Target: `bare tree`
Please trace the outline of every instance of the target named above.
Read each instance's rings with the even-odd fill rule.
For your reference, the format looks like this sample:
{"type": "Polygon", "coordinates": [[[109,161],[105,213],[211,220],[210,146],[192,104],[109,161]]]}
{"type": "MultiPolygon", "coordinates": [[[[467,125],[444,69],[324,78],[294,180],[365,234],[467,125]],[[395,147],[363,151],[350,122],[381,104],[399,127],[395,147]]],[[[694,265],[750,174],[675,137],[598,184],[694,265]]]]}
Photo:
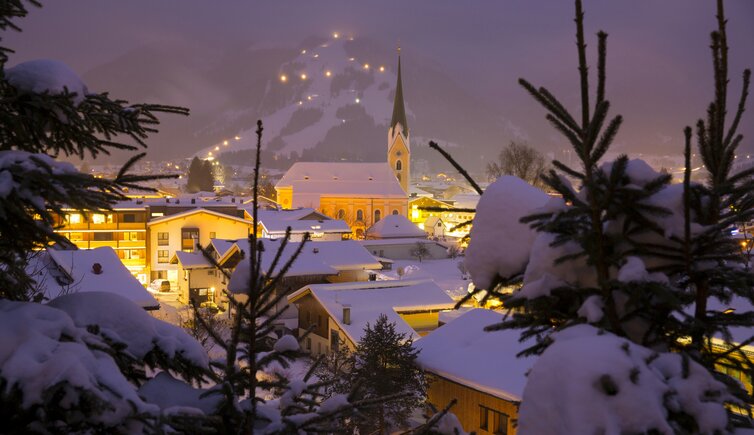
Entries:
{"type": "Polygon", "coordinates": [[[492,181],[503,175],[512,175],[520,178],[536,187],[545,187],[540,175],[545,173],[547,166],[544,155],[526,143],[521,143],[512,141],[500,152],[497,162],[488,163],[486,171],[489,178],[492,181]]]}

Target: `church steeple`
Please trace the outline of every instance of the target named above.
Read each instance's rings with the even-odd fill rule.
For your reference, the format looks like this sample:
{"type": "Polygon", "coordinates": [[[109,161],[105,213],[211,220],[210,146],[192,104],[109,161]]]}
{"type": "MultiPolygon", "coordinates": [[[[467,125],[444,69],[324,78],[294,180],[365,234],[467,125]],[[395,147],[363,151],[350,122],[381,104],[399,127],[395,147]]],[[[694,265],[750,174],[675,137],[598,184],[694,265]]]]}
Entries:
{"type": "Polygon", "coordinates": [[[401,125],[404,136],[408,136],[409,130],[406,118],[403,96],[403,92],[401,72],[401,64],[400,53],[398,59],[397,82],[395,94],[393,111],[390,126],[392,132],[395,128],[396,124],[400,123],[401,125]]]}
{"type": "Polygon", "coordinates": [[[410,138],[403,98],[403,92],[401,72],[400,47],[399,49],[397,79],[393,111],[388,133],[388,144],[387,155],[390,166],[404,191],[408,194],[410,179],[410,138]]]}

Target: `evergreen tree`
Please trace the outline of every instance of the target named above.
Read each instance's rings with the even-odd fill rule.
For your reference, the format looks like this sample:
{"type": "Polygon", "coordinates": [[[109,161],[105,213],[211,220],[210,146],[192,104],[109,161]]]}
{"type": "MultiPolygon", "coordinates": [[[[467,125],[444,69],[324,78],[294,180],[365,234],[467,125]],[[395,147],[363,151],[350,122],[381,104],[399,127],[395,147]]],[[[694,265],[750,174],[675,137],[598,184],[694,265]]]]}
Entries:
{"type": "MultiPolygon", "coordinates": [[[[108,154],[113,150],[138,150],[146,147],[146,140],[158,123],[157,113],[189,114],[186,109],[152,104],[130,104],[124,100],[111,99],[107,93],[91,93],[75,74],[59,62],[42,60],[27,62],[11,68],[7,67],[9,48],[0,47],[0,94],[4,103],[0,107],[0,248],[0,297],[18,300],[30,298],[32,283],[25,271],[25,257],[34,249],[65,240],[64,236],[54,232],[55,216],[63,215],[63,208],[70,208],[85,212],[109,210],[113,202],[126,199],[122,189],[145,189],[138,183],[160,177],[130,175],[128,171],[144,154],[136,154],[122,168],[115,179],[95,178],[91,174],[78,172],[72,165],[53,160],[58,156],[85,158],[108,154]]],[[[38,6],[37,1],[9,0],[0,11],[0,30],[20,30],[13,20],[28,15],[27,4],[38,6]]]]}
{"type": "Polygon", "coordinates": [[[191,162],[188,170],[187,177],[186,191],[190,193],[195,193],[200,191],[200,181],[201,177],[202,161],[198,157],[194,157],[191,162]]]}
{"type": "Polygon", "coordinates": [[[206,192],[212,192],[214,189],[214,185],[215,179],[213,166],[212,162],[205,160],[202,164],[200,172],[199,185],[199,190],[206,192]]]}
{"type": "MultiPolygon", "coordinates": [[[[639,386],[638,374],[646,366],[648,374],[660,369],[664,376],[658,381],[671,385],[660,399],[664,420],[651,423],[647,430],[666,430],[687,433],[725,431],[731,424],[710,421],[710,415],[724,413],[723,401],[748,409],[753,401],[736,380],[715,370],[721,366],[735,367],[742,373],[751,373],[752,363],[741,347],[754,341],[753,337],[734,344],[730,328],[754,326],[753,276],[746,271],[736,242],[725,229],[754,215],[752,169],[734,175],[730,172],[741,137],[735,133],[744,110],[751,73],[745,70],[742,94],[731,126],[726,130],[727,44],[722,0],[717,1],[718,30],[711,35],[715,78],[715,98],[707,112],[708,118],[697,125],[697,146],[710,176],[706,184],[691,184],[691,128],[685,130],[686,175],[683,185],[669,186],[670,177],[653,171],[645,163],[622,156],[613,162],[599,164],[621,126],[620,115],[608,121],[609,104],[605,97],[606,33],[598,33],[597,89],[593,109],[591,105],[581,0],[575,0],[581,100],[581,117],[578,122],[546,88],[536,88],[521,78],[520,83],[548,112],[547,119],[572,145],[582,167],[575,169],[555,160],[544,182],[563,197],[563,202],[548,204],[543,212],[522,219],[539,232],[520,290],[502,297],[506,306],[517,310],[509,321],[491,328],[525,328],[521,338],[535,337],[537,342],[523,353],[543,354],[539,360],[553,363],[547,351],[565,329],[563,341],[593,329],[574,326],[588,323],[610,334],[600,339],[615,349],[594,349],[594,355],[607,355],[621,347],[626,358],[649,355],[625,377],[639,386]],[[725,313],[721,307],[737,299],[744,301],[742,312],[725,313]],[[699,393],[689,374],[703,378],[706,391],[699,393]],[[707,403],[705,410],[687,401],[700,400],[707,403]],[[578,181],[579,187],[573,187],[569,179],[578,181]]],[[[599,388],[606,396],[618,396],[624,389],[615,378],[605,374],[597,380],[599,388]]],[[[498,277],[497,286],[522,280],[520,275],[498,277]]],[[[563,344],[555,352],[564,352],[563,344]]]]}
{"type": "MultiPolygon", "coordinates": [[[[208,417],[219,433],[263,433],[331,432],[340,431],[339,423],[346,417],[354,418],[357,412],[365,412],[366,408],[395,398],[390,396],[357,398],[355,390],[332,395],[333,389],[313,376],[320,363],[315,363],[301,379],[289,379],[278,367],[287,368],[294,359],[305,357],[298,343],[307,337],[284,336],[270,344],[276,322],[286,312],[275,308],[289,293],[276,291],[279,283],[296,260],[308,241],[308,236],[284,262],[281,257],[290,238],[289,227],[277,253],[265,251],[264,241],[251,232],[248,239],[249,251],[233,273],[236,278],[248,283],[245,293],[240,295],[227,293],[231,314],[229,335],[223,334],[206,321],[198,306],[194,306],[195,319],[225,353],[225,360],[214,363],[211,378],[218,385],[208,393],[208,397],[219,397],[219,404],[213,414],[208,417]],[[262,269],[262,257],[269,254],[275,258],[268,269],[262,269]],[[276,400],[265,400],[266,395],[274,396],[276,400]]],[[[257,204],[260,188],[260,162],[262,131],[262,123],[258,120],[256,155],[253,183],[253,203],[257,204]]],[[[219,266],[209,250],[202,248],[205,258],[230,279],[231,272],[219,266]]],[[[257,208],[253,207],[252,222],[257,223],[257,208]]]]}
{"type": "Polygon", "coordinates": [[[351,374],[351,384],[359,384],[361,388],[359,398],[370,399],[389,396],[396,396],[400,398],[379,404],[372,408],[362,411],[363,417],[355,422],[361,433],[388,433],[392,430],[405,427],[408,419],[415,410],[422,405],[426,396],[426,384],[423,371],[416,365],[418,351],[413,348],[412,340],[402,333],[397,332],[394,323],[389,322],[387,317],[382,313],[373,325],[367,324],[363,335],[354,352],[353,370],[351,374]]]}

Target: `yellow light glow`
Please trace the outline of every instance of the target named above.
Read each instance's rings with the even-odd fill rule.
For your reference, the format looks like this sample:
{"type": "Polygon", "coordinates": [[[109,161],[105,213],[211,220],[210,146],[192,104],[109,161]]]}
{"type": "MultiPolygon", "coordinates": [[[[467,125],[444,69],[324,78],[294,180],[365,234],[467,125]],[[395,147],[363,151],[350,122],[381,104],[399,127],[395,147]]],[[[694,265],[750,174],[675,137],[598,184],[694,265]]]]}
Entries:
{"type": "Polygon", "coordinates": [[[301,51],[301,54],[306,54],[307,51],[305,49],[301,51]]]}
{"type": "Polygon", "coordinates": [[[312,97],[311,96],[307,96],[307,100],[310,101],[312,100],[312,97]]]}
{"type": "Polygon", "coordinates": [[[236,136],[233,138],[237,141],[240,140],[240,136],[236,136]]]}
{"type": "Polygon", "coordinates": [[[288,78],[287,76],[283,74],[283,75],[280,76],[280,81],[283,83],[287,82],[288,78]]]}
{"type": "Polygon", "coordinates": [[[209,154],[207,155],[212,156],[212,152],[211,151],[207,153],[209,154]]]}
{"type": "Polygon", "coordinates": [[[219,146],[216,146],[215,149],[215,151],[219,151],[220,147],[219,149],[219,146]]]}
{"type": "Polygon", "coordinates": [[[355,101],[356,103],[360,103],[360,99],[358,98],[356,98],[355,101]]]}
{"type": "Polygon", "coordinates": [[[175,165],[175,169],[180,169],[179,165],[175,165]]]}
{"type": "Polygon", "coordinates": [[[385,71],[385,67],[384,66],[380,66],[379,69],[380,72],[384,72],[385,71]]]}
{"type": "Polygon", "coordinates": [[[334,39],[338,39],[340,35],[338,34],[340,33],[335,32],[334,34],[333,32],[333,37],[334,39]]]}
{"type": "Polygon", "coordinates": [[[356,58],[353,57],[349,58],[349,61],[354,61],[355,59],[356,58]]]}
{"type": "Polygon", "coordinates": [[[325,72],[325,76],[328,77],[332,76],[331,75],[331,70],[330,72],[329,70],[325,72]]]}
{"type": "Polygon", "coordinates": [[[305,80],[307,79],[307,75],[306,73],[302,73],[300,76],[301,80],[305,80]]]}
{"type": "Polygon", "coordinates": [[[303,101],[299,101],[298,104],[299,105],[303,105],[303,101]]]}
{"type": "Polygon", "coordinates": [[[370,67],[371,66],[367,63],[368,64],[364,64],[363,67],[363,68],[368,70],[370,67]]]}
{"type": "Polygon", "coordinates": [[[319,54],[316,54],[312,57],[317,58],[319,57],[319,54]]]}
{"type": "Polygon", "coordinates": [[[228,144],[228,140],[224,140],[223,143],[223,145],[227,146],[228,144]]]}

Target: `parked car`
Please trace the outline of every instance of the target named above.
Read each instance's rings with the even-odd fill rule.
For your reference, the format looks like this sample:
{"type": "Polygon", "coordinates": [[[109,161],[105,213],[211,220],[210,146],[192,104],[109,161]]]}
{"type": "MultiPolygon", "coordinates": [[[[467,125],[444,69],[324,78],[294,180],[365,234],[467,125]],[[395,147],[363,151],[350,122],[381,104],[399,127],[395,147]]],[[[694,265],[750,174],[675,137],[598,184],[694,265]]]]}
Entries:
{"type": "Polygon", "coordinates": [[[149,290],[156,292],[171,292],[171,286],[168,280],[157,279],[151,282],[149,286],[149,290]]]}

